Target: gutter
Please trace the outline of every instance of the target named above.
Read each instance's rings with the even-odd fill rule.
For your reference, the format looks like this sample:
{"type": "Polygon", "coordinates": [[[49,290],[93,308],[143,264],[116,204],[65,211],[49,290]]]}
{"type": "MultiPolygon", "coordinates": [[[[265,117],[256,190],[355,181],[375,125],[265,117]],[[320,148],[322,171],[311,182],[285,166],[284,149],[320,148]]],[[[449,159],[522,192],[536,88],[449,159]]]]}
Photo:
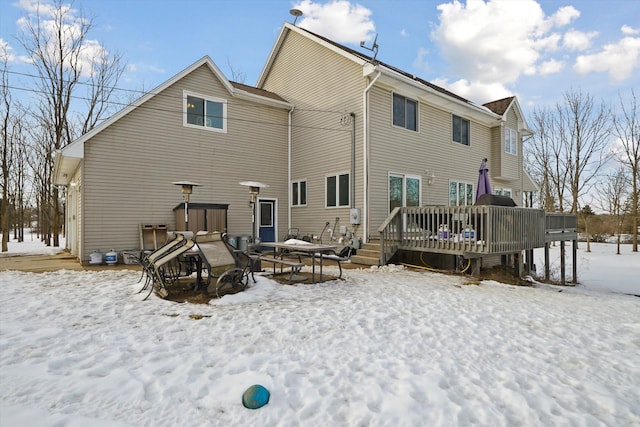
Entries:
{"type": "Polygon", "coordinates": [[[363,230],[363,237],[362,242],[368,242],[368,172],[369,174],[368,162],[368,93],[372,87],[376,82],[383,72],[376,66],[375,67],[378,71],[377,75],[370,82],[363,91],[363,191],[363,210],[362,214],[363,230]]]}

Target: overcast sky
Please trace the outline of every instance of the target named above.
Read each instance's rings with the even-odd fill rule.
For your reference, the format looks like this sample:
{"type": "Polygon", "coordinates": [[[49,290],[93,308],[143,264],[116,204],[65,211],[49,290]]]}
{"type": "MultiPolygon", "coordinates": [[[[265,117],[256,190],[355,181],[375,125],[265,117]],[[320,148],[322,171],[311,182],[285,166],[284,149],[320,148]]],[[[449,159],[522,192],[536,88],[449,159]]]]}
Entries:
{"type": "MultiPolygon", "coordinates": [[[[78,0],[73,3],[74,13],[94,17],[94,27],[87,42],[87,51],[119,51],[129,64],[120,86],[126,89],[152,89],[205,55],[209,55],[229,78],[255,84],[283,22],[294,22],[289,10],[295,7],[305,13],[296,21],[298,25],[365,53],[372,53],[360,47],[361,40],[370,48],[375,37],[379,46],[378,59],[444,87],[478,104],[516,94],[529,114],[535,105],[553,104],[571,87],[583,89],[607,102],[617,102],[618,93],[627,94],[631,88],[640,86],[640,5],[634,0],[592,1],[568,1],[500,0],[482,1],[364,0],[360,1],[212,0],[78,0]]],[[[34,10],[35,0],[3,0],[0,4],[0,42],[10,59],[9,67],[12,72],[30,73],[17,37],[26,16],[34,10]]],[[[11,74],[11,86],[26,88],[33,83],[28,77],[11,74]]]]}

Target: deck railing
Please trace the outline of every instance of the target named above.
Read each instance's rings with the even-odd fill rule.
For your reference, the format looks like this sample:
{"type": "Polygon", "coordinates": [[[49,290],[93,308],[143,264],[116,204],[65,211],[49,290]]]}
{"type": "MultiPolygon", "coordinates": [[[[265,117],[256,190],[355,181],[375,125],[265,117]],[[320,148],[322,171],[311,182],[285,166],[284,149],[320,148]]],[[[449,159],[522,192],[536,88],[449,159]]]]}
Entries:
{"type": "MultiPolygon", "coordinates": [[[[546,220],[544,210],[516,207],[484,206],[432,206],[395,208],[379,229],[381,244],[381,264],[385,264],[398,249],[455,254],[473,258],[485,255],[514,253],[520,251],[544,246],[547,225],[558,225],[563,227],[567,224],[555,224],[558,218],[546,220]]],[[[566,218],[562,221],[572,221],[566,218]]]]}

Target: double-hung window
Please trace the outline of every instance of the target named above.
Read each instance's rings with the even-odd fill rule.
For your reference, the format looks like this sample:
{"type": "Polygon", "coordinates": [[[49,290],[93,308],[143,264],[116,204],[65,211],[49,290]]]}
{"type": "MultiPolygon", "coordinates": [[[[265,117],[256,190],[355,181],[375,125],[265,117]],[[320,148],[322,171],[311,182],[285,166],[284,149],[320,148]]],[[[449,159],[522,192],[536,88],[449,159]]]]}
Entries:
{"type": "Polygon", "coordinates": [[[458,181],[451,180],[449,188],[449,206],[456,206],[473,205],[473,184],[468,182],[458,181]]]}
{"type": "Polygon", "coordinates": [[[349,206],[350,200],[349,190],[350,180],[349,173],[338,173],[340,174],[326,176],[326,207],[342,207],[349,206]]]}
{"type": "Polygon", "coordinates": [[[460,143],[464,145],[469,145],[470,124],[469,120],[453,115],[452,118],[452,138],[454,142],[460,143]]]}
{"type": "Polygon", "coordinates": [[[226,111],[227,107],[226,100],[218,98],[208,97],[186,92],[184,94],[184,125],[190,127],[198,127],[220,132],[226,132],[226,124],[227,116],[226,111]]]}
{"type": "Polygon", "coordinates": [[[417,131],[417,123],[418,105],[417,101],[405,97],[394,93],[393,96],[393,125],[415,131],[417,131]]]}
{"type": "Polygon", "coordinates": [[[505,135],[505,152],[510,154],[517,155],[517,131],[511,128],[506,127],[504,137],[505,135]]]}
{"type": "Polygon", "coordinates": [[[291,189],[292,191],[292,206],[306,206],[307,202],[307,180],[299,180],[294,182],[293,180],[291,189]]]}

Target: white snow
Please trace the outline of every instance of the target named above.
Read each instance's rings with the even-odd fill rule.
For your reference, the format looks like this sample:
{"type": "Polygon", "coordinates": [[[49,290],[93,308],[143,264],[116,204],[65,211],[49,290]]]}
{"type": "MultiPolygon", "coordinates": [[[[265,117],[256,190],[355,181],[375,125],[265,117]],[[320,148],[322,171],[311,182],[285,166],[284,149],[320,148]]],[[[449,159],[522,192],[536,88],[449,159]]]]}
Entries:
{"type": "MultiPolygon", "coordinates": [[[[249,290],[201,305],[172,303],[153,296],[143,303],[136,270],[68,271],[38,274],[9,271],[0,272],[0,426],[201,426],[205,425],[318,426],[440,426],[463,425],[504,426],[594,425],[621,426],[640,425],[640,298],[618,292],[639,294],[640,256],[626,245],[623,255],[615,256],[615,245],[592,245],[592,254],[579,249],[579,275],[582,285],[573,288],[544,285],[521,287],[489,281],[467,286],[465,277],[410,271],[394,266],[371,270],[345,270],[344,280],[312,285],[281,285],[262,276],[249,290]],[[259,383],[271,390],[270,403],[258,410],[245,409],[240,401],[244,389],[259,383]]],[[[37,245],[11,243],[10,251],[38,252],[37,245]]]]}

